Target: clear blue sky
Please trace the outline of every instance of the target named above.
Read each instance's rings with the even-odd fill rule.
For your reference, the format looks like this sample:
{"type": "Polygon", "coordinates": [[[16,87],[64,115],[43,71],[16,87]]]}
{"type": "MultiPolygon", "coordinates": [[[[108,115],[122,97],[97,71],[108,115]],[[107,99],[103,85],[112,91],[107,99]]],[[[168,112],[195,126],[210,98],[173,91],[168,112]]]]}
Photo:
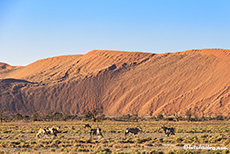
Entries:
{"type": "Polygon", "coordinates": [[[5,62],[14,65],[26,65],[39,59],[61,55],[76,54],[83,54],[95,49],[117,50],[130,51],[138,51],[158,53],[181,51],[190,49],[211,48],[221,48],[230,49],[230,0],[0,0],[0,62],[5,62]]]}

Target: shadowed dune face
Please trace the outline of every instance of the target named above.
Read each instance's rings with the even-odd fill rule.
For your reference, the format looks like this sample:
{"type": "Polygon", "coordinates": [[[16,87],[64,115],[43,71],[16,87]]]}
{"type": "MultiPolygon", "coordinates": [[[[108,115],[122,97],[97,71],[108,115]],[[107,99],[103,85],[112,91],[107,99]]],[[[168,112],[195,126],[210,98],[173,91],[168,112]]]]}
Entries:
{"type": "Polygon", "coordinates": [[[24,67],[16,67],[8,69],[0,69],[0,106],[9,109],[13,113],[18,112],[28,114],[32,114],[37,111],[41,111],[45,113],[52,111],[63,112],[73,114],[83,114],[83,109],[102,105],[105,114],[111,116],[131,113],[132,114],[147,115],[151,113],[154,115],[163,114],[174,114],[176,111],[183,115],[189,108],[199,116],[203,112],[207,115],[211,114],[213,115],[217,114],[228,115],[230,112],[230,73],[229,69],[230,61],[230,51],[221,49],[204,49],[202,50],[193,50],[175,53],[159,54],[98,50],[94,50],[84,55],[73,55],[42,59],[24,67]]]}
{"type": "Polygon", "coordinates": [[[0,69],[5,69],[7,65],[6,63],[0,63],[0,69]]]}
{"type": "Polygon", "coordinates": [[[0,71],[4,69],[10,69],[14,68],[14,67],[5,63],[1,63],[0,61],[0,71]]]}

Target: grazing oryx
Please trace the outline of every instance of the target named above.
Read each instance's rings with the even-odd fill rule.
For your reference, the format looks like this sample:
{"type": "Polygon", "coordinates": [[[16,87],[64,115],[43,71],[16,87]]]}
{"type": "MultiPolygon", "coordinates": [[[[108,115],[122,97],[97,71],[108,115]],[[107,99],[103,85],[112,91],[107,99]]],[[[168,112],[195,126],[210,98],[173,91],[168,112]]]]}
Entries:
{"type": "Polygon", "coordinates": [[[58,131],[59,133],[60,127],[60,126],[56,127],[52,127],[48,129],[48,131],[49,129],[48,134],[51,135],[57,136],[58,131]]]}
{"type": "Polygon", "coordinates": [[[95,135],[96,136],[104,137],[103,136],[101,130],[102,129],[98,127],[95,129],[91,129],[90,134],[91,137],[95,135]]]}
{"type": "Polygon", "coordinates": [[[91,128],[92,127],[88,124],[85,124],[84,128],[88,128],[87,127],[91,128]]]}
{"type": "Polygon", "coordinates": [[[49,132],[48,128],[44,128],[43,130],[41,127],[36,135],[37,138],[41,138],[40,137],[45,135],[49,135],[48,130],[49,132]]]}
{"type": "Polygon", "coordinates": [[[172,128],[165,127],[164,124],[161,128],[163,129],[165,134],[169,137],[170,133],[172,135],[175,135],[175,128],[171,127],[172,128]]]}
{"type": "Polygon", "coordinates": [[[125,136],[130,133],[134,134],[135,135],[139,133],[140,132],[142,132],[142,128],[141,127],[138,127],[134,128],[127,128],[125,132],[125,136]]]}
{"type": "Polygon", "coordinates": [[[40,138],[41,136],[48,135],[46,136],[52,135],[57,136],[57,134],[60,129],[60,127],[55,127],[47,128],[47,127],[43,129],[41,127],[36,135],[37,138],[40,138]]]}

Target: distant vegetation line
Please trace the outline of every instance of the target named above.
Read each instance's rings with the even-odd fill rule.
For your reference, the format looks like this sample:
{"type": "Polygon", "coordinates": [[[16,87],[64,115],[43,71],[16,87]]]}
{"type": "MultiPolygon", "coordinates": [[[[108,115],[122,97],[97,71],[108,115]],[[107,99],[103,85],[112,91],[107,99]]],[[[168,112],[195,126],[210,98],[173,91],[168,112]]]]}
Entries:
{"type": "Polygon", "coordinates": [[[230,116],[224,116],[220,115],[212,116],[195,116],[191,115],[179,116],[164,116],[160,114],[156,116],[144,116],[132,115],[128,114],[120,116],[106,117],[104,113],[95,117],[89,114],[86,114],[82,116],[74,115],[69,115],[57,112],[54,113],[50,115],[45,115],[37,113],[33,114],[32,116],[24,115],[18,113],[10,115],[0,115],[0,118],[1,122],[23,121],[67,121],[76,120],[85,121],[100,122],[105,120],[114,121],[134,122],[143,121],[172,121],[176,122],[181,121],[210,121],[217,120],[224,121],[228,121],[230,120],[230,116]]]}

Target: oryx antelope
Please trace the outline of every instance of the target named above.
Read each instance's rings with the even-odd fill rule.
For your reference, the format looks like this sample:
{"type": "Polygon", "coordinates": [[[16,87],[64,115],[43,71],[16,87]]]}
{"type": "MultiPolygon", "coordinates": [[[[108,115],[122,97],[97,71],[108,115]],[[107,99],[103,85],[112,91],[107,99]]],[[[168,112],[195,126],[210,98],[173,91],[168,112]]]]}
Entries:
{"type": "Polygon", "coordinates": [[[44,128],[42,129],[41,127],[36,135],[37,138],[39,138],[45,135],[49,135],[49,133],[47,132],[49,132],[48,128],[44,128]]]}
{"type": "Polygon", "coordinates": [[[36,135],[37,138],[39,138],[45,135],[50,136],[48,135],[52,135],[57,136],[58,131],[59,133],[60,127],[50,127],[52,128],[45,127],[47,128],[43,128],[43,130],[41,127],[36,135]]]}
{"type": "Polygon", "coordinates": [[[98,127],[96,129],[92,129],[90,130],[90,134],[91,138],[93,136],[98,136],[103,137],[101,130],[102,129],[98,127]]]}
{"type": "Polygon", "coordinates": [[[164,125],[160,128],[162,128],[165,134],[169,137],[169,135],[175,135],[175,128],[171,127],[172,128],[165,127],[164,125]]]}
{"type": "Polygon", "coordinates": [[[138,127],[134,128],[127,128],[125,132],[125,136],[130,133],[134,134],[135,135],[139,133],[140,132],[142,132],[142,128],[141,127],[138,127]]]}
{"type": "Polygon", "coordinates": [[[49,135],[52,135],[57,136],[58,131],[59,133],[60,127],[60,126],[56,127],[52,127],[48,129],[49,131],[48,130],[49,135]]]}

